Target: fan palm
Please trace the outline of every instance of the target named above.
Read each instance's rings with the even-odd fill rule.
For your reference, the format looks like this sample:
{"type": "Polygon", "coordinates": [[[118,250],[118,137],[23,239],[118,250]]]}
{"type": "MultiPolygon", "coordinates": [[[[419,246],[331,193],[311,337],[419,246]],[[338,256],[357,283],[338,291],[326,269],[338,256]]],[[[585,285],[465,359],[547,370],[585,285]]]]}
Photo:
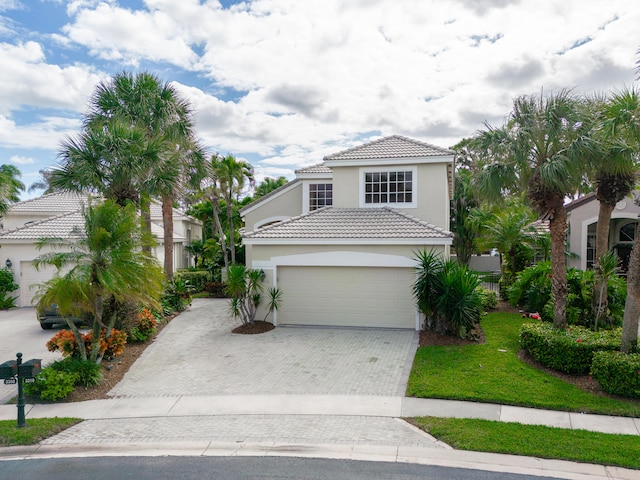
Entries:
{"type": "Polygon", "coordinates": [[[0,165],[0,215],[6,213],[10,203],[19,201],[19,192],[25,189],[24,184],[18,179],[21,175],[19,170],[15,166],[3,164],[4,165],[0,165]]]}
{"type": "Polygon", "coordinates": [[[586,128],[581,118],[578,100],[567,90],[547,96],[523,96],[515,99],[513,109],[506,124],[498,129],[489,127],[475,138],[484,156],[479,172],[475,179],[475,185],[485,198],[499,201],[506,193],[525,192],[533,209],[544,218],[548,219],[551,237],[552,287],[554,302],[554,326],[561,328],[566,327],[566,305],[567,287],[564,258],[564,247],[567,222],[564,200],[578,189],[582,177],[581,159],[586,141],[585,132],[586,128]]]}

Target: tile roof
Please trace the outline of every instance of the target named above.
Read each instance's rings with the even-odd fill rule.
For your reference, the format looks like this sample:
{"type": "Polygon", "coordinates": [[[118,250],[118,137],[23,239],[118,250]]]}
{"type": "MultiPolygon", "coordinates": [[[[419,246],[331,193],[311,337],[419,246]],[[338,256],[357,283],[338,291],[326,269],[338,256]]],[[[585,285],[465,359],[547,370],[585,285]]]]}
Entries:
{"type": "Polygon", "coordinates": [[[323,162],[321,163],[294,170],[296,174],[313,174],[317,173],[326,174],[332,174],[332,169],[323,162]]]}
{"type": "Polygon", "coordinates": [[[420,239],[431,238],[448,239],[452,237],[452,233],[411,216],[388,207],[376,208],[342,208],[326,207],[250,232],[243,233],[244,239],[398,239],[420,239]]]}
{"type": "Polygon", "coordinates": [[[89,195],[65,192],[57,192],[48,194],[35,198],[13,204],[9,207],[9,213],[54,213],[71,212],[77,210],[83,205],[88,203],[89,195]]]}
{"type": "Polygon", "coordinates": [[[43,220],[27,224],[27,225],[0,233],[0,241],[11,240],[38,240],[42,238],[62,238],[67,239],[84,237],[83,224],[84,226],[84,217],[81,210],[77,209],[76,211],[59,215],[43,220]]]}
{"type": "Polygon", "coordinates": [[[324,157],[324,160],[362,160],[373,159],[396,158],[428,157],[435,156],[445,156],[454,155],[454,151],[397,135],[386,137],[324,157]]]}

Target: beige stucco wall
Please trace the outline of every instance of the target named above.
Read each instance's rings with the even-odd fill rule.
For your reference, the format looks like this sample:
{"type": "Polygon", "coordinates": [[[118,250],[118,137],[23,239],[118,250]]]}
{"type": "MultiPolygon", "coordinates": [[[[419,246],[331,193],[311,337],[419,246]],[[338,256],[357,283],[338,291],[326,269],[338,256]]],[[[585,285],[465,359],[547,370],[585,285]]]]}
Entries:
{"type": "MultiPolygon", "coordinates": [[[[399,208],[399,210],[445,229],[449,229],[449,189],[446,163],[435,163],[431,164],[419,164],[417,170],[417,181],[414,186],[414,192],[416,196],[416,208],[399,208]]],[[[361,195],[361,180],[360,175],[361,167],[334,167],[333,183],[334,207],[345,208],[359,208],[361,195]]],[[[395,164],[393,165],[375,165],[374,169],[385,168],[392,170],[399,170],[404,166],[395,164]]],[[[408,167],[413,165],[407,163],[408,167]]]]}
{"type": "Polygon", "coordinates": [[[289,190],[283,193],[273,197],[252,209],[244,215],[245,227],[246,231],[254,231],[256,224],[262,224],[267,219],[280,220],[302,214],[302,182],[299,182],[289,190]]]}
{"type": "MultiPolygon", "coordinates": [[[[587,232],[589,225],[597,223],[599,208],[599,202],[594,199],[592,201],[586,202],[572,209],[568,213],[568,223],[569,227],[568,236],[568,248],[570,252],[576,254],[577,258],[567,257],[567,266],[586,270],[587,232]]],[[[609,243],[611,248],[617,241],[617,236],[620,225],[632,221],[637,221],[640,213],[640,207],[636,205],[631,198],[626,198],[616,206],[612,213],[612,218],[610,230],[609,243]]]]}
{"type": "Polygon", "coordinates": [[[26,224],[30,222],[35,222],[43,220],[59,214],[60,213],[35,214],[37,213],[19,214],[9,212],[6,216],[2,218],[2,222],[3,230],[9,230],[22,227],[26,224]]]}

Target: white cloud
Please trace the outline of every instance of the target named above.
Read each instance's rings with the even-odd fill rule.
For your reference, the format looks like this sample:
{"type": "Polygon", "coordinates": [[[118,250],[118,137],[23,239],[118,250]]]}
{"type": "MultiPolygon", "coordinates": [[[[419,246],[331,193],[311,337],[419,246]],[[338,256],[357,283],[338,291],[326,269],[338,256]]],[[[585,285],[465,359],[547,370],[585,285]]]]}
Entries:
{"type": "Polygon", "coordinates": [[[17,155],[13,155],[15,156],[10,157],[9,161],[18,165],[27,165],[35,163],[35,159],[28,157],[17,155]]]}

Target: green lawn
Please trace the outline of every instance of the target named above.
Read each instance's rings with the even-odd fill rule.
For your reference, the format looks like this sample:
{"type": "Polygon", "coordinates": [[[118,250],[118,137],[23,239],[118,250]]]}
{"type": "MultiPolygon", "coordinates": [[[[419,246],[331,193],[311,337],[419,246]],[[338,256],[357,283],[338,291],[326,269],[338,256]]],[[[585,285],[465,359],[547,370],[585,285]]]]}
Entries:
{"type": "Polygon", "coordinates": [[[640,469],[640,436],[626,435],[616,435],[575,430],[473,419],[457,419],[422,417],[411,421],[440,440],[457,449],[464,450],[511,454],[556,459],[640,469]]]}
{"type": "Polygon", "coordinates": [[[521,324],[528,320],[515,313],[493,312],[484,317],[481,323],[487,339],[485,344],[449,347],[427,347],[419,348],[415,358],[407,389],[407,396],[464,400],[570,411],[640,417],[640,401],[615,399],[588,393],[566,382],[532,367],[518,359],[518,334],[521,324]]]}
{"type": "Polygon", "coordinates": [[[15,420],[6,420],[0,421],[0,447],[4,447],[18,445],[30,445],[35,444],[42,440],[58,433],[80,422],[82,419],[72,418],[57,418],[45,418],[27,419],[25,427],[17,428],[15,420]]]}

